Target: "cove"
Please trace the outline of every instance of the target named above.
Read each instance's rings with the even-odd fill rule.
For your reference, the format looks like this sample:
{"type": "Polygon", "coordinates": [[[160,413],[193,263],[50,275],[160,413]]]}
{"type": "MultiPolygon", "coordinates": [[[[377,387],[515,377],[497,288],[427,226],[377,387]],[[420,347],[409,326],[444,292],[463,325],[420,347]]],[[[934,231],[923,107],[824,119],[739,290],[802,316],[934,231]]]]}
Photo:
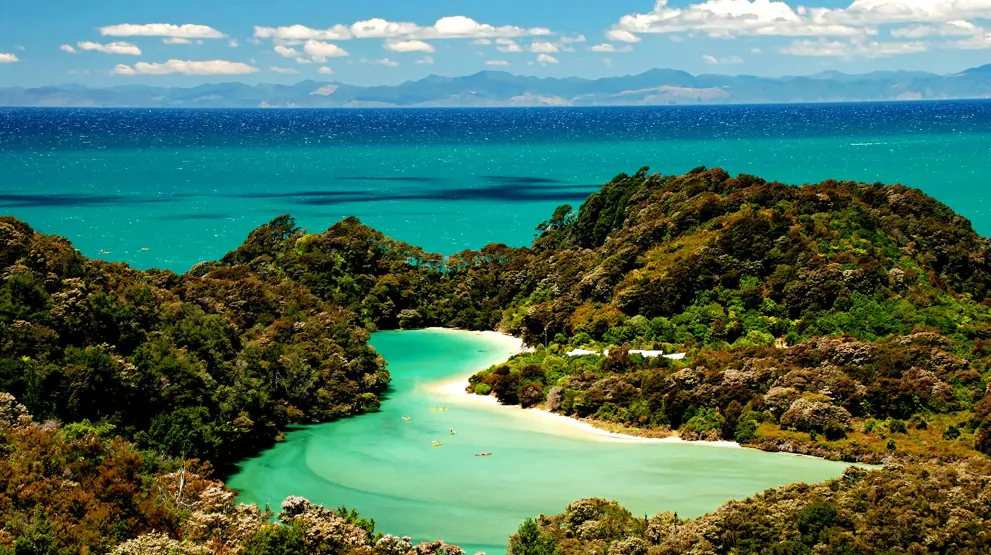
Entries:
{"type": "Polygon", "coordinates": [[[480,403],[468,396],[444,392],[440,385],[464,378],[476,370],[508,359],[519,347],[496,335],[449,330],[429,330],[375,332],[370,342],[388,362],[393,381],[380,411],[336,422],[301,427],[286,434],[286,441],[239,465],[239,471],[227,481],[229,486],[240,491],[241,502],[278,505],[288,495],[299,495],[328,506],[345,505],[375,519],[378,530],[423,541],[439,539],[460,545],[468,552],[503,553],[509,536],[525,518],[562,512],[567,504],[582,497],[601,497],[616,500],[639,516],[669,510],[690,518],[713,510],[728,500],[742,498],[792,482],[816,482],[839,476],[847,464],[806,457],[700,444],[629,441],[596,435],[533,411],[480,403]],[[489,457],[473,456],[482,451],[494,453],[489,457]],[[431,407],[448,407],[447,411],[431,411],[431,407]]]}

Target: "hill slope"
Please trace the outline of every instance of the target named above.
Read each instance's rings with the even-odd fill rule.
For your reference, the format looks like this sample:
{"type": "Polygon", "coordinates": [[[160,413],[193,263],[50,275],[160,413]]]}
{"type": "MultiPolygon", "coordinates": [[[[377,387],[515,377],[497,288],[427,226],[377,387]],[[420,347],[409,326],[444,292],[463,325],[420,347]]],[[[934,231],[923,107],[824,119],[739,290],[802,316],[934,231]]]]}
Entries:
{"type": "Polygon", "coordinates": [[[34,88],[0,87],[0,106],[217,107],[313,107],[512,106],[563,106],[772,103],[870,101],[977,98],[988,98],[991,94],[991,76],[984,66],[949,76],[909,71],[884,71],[855,75],[833,72],[777,78],[744,75],[736,76],[708,74],[694,75],[673,69],[653,69],[640,74],[592,79],[576,78],[540,78],[497,71],[485,71],[458,77],[431,76],[395,85],[359,86],[336,82],[303,81],[293,85],[226,83],[207,84],[189,88],[155,87],[140,85],[101,88],[67,85],[34,88]]]}

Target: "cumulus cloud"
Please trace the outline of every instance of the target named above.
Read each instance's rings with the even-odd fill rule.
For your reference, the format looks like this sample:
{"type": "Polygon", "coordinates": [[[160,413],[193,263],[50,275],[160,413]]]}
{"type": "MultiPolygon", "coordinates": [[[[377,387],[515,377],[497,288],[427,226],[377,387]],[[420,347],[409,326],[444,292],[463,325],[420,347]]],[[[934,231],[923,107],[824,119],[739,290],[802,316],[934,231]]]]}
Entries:
{"type": "Polygon", "coordinates": [[[165,44],[192,44],[192,40],[180,37],[169,37],[165,38],[161,41],[165,44]]]}
{"type": "Polygon", "coordinates": [[[232,48],[236,48],[240,45],[236,39],[230,39],[228,42],[228,46],[232,48]]]}
{"type": "MultiPolygon", "coordinates": [[[[644,34],[702,34],[718,38],[729,38],[746,35],[758,36],[810,37],[822,40],[797,40],[781,51],[801,55],[824,55],[811,53],[819,46],[818,52],[838,52],[845,56],[869,56],[863,51],[864,45],[878,45],[882,52],[874,57],[921,51],[923,44],[915,42],[869,42],[867,38],[878,34],[881,27],[900,26],[890,31],[892,38],[917,39],[928,37],[978,37],[985,31],[972,21],[991,19],[991,0],[854,0],[845,7],[793,7],[788,3],[776,0],[709,0],[680,7],[671,7],[669,0],[658,0],[651,12],[625,15],[605,33],[611,41],[635,42],[644,34]]],[[[961,48],[963,44],[979,42],[980,38],[941,42],[940,47],[961,48]]]]}
{"type": "Polygon", "coordinates": [[[318,40],[310,39],[304,43],[303,51],[315,61],[323,63],[328,57],[343,57],[351,55],[346,50],[332,43],[323,42],[318,40]]]}
{"type": "Polygon", "coordinates": [[[398,61],[395,61],[388,58],[379,58],[381,59],[368,60],[364,60],[368,63],[387,66],[391,67],[395,67],[400,65],[398,61]]]}
{"type": "Polygon", "coordinates": [[[20,61],[16,55],[12,53],[0,53],[0,64],[9,64],[16,63],[20,61]]]}
{"type": "Polygon", "coordinates": [[[479,38],[481,39],[476,39],[471,42],[471,44],[476,45],[488,45],[492,44],[493,40],[485,38],[479,38]]]}
{"type": "Polygon", "coordinates": [[[798,56],[821,57],[836,57],[850,59],[859,57],[864,58],[878,58],[923,52],[929,49],[929,45],[924,42],[887,42],[856,40],[851,41],[829,40],[810,40],[806,39],[793,42],[780,50],[784,53],[798,56]]]}
{"type": "Polygon", "coordinates": [[[283,57],[292,58],[300,56],[300,52],[293,48],[281,45],[274,45],[274,51],[278,54],[283,57]]]}
{"type": "Polygon", "coordinates": [[[128,37],[135,36],[156,36],[199,39],[209,39],[226,38],[225,34],[209,26],[192,24],[177,25],[164,23],[153,23],[151,24],[122,24],[103,27],[99,29],[101,35],[108,36],[128,37]]]}
{"type": "Polygon", "coordinates": [[[743,63],[743,59],[737,56],[733,56],[722,58],[717,58],[711,55],[703,55],[702,57],[706,64],[713,65],[717,65],[736,64],[743,63]]]}
{"type": "Polygon", "coordinates": [[[500,38],[496,40],[496,49],[501,52],[508,53],[519,53],[523,52],[523,48],[511,39],[500,38]]]}
{"type": "Polygon", "coordinates": [[[415,62],[418,65],[433,65],[435,62],[434,58],[430,56],[425,56],[415,62]]]}
{"type": "Polygon", "coordinates": [[[619,42],[636,43],[642,40],[640,37],[627,30],[614,28],[606,32],[607,39],[619,42]]]}
{"type": "Polygon", "coordinates": [[[541,36],[553,34],[550,29],[543,27],[526,28],[512,25],[496,26],[479,22],[466,16],[457,15],[439,18],[432,26],[422,26],[412,22],[394,22],[379,17],[355,22],[349,26],[338,24],[326,29],[315,29],[300,24],[281,27],[270,27],[258,26],[254,27],[254,38],[310,40],[344,40],[353,38],[404,39],[496,38],[501,37],[541,36]]]}
{"type": "Polygon", "coordinates": [[[428,43],[420,40],[413,39],[409,40],[389,40],[384,43],[383,47],[387,50],[398,52],[435,52],[435,47],[428,43]]]}
{"type": "Polygon", "coordinates": [[[72,53],[76,53],[76,49],[72,46],[68,44],[64,44],[60,46],[60,50],[65,52],[72,53]]]}
{"type": "Polygon", "coordinates": [[[606,43],[601,44],[595,45],[589,48],[589,50],[594,52],[613,53],[620,53],[631,52],[634,48],[628,44],[617,48],[614,44],[606,43]]]}
{"type": "Polygon", "coordinates": [[[559,62],[556,58],[548,54],[539,54],[535,60],[542,65],[555,64],[559,62]]]}
{"type": "Polygon", "coordinates": [[[222,60],[200,61],[186,61],[175,59],[171,59],[163,63],[155,63],[139,62],[131,66],[120,64],[114,68],[113,73],[120,75],[164,75],[177,73],[191,75],[238,75],[259,72],[257,68],[244,63],[222,60]]]}
{"type": "Polygon", "coordinates": [[[326,75],[330,75],[334,73],[332,68],[324,66],[322,66],[316,71],[320,74],[326,75]]]}
{"type": "Polygon", "coordinates": [[[536,53],[559,53],[559,48],[552,43],[544,41],[534,41],[530,46],[529,51],[536,53]]]}
{"type": "Polygon", "coordinates": [[[899,38],[921,38],[933,36],[949,37],[950,36],[973,36],[983,32],[982,28],[968,21],[958,20],[939,25],[917,25],[892,29],[890,33],[892,37],[899,38]]]}
{"type": "Polygon", "coordinates": [[[284,74],[298,74],[299,72],[295,69],[276,66],[269,66],[269,70],[275,73],[284,74]]]}
{"type": "Polygon", "coordinates": [[[486,60],[484,65],[495,66],[506,66],[510,65],[510,62],[505,60],[486,60]]]}
{"type": "Polygon", "coordinates": [[[346,40],[352,38],[351,30],[346,26],[339,24],[326,29],[315,29],[302,25],[297,24],[293,25],[280,27],[270,27],[254,26],[254,38],[267,38],[291,40],[346,40]]]}
{"type": "Polygon", "coordinates": [[[559,39],[564,44],[575,43],[579,43],[586,42],[586,38],[582,33],[573,37],[563,36],[559,39]]]}
{"type": "Polygon", "coordinates": [[[79,41],[76,46],[81,50],[90,51],[95,51],[110,54],[133,55],[141,55],[142,51],[135,45],[127,42],[113,42],[105,44],[89,41],[79,41]]]}

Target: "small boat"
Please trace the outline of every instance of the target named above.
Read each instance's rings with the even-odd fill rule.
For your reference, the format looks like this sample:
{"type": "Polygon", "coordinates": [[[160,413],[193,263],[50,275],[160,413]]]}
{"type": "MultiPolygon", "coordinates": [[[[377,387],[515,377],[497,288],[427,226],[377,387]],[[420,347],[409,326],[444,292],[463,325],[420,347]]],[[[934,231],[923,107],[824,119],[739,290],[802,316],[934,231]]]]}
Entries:
{"type": "Polygon", "coordinates": [[[110,251],[109,251],[105,249],[102,249],[98,251],[100,252],[98,253],[103,254],[110,254],[110,251]]]}
{"type": "Polygon", "coordinates": [[[404,416],[401,418],[405,421],[409,421],[410,419],[410,417],[408,416],[404,416]]]}
{"type": "Polygon", "coordinates": [[[150,248],[144,247],[146,248],[142,248],[139,250],[144,251],[150,251],[150,248]]]}
{"type": "Polygon", "coordinates": [[[451,435],[455,435],[456,433],[457,432],[453,429],[450,429],[450,430],[449,434],[451,435]]]}
{"type": "Polygon", "coordinates": [[[474,455],[477,457],[491,456],[493,454],[490,452],[481,452],[483,453],[478,453],[474,455]]]}
{"type": "Polygon", "coordinates": [[[441,445],[441,442],[437,441],[434,441],[432,444],[433,447],[436,447],[441,445]]]}

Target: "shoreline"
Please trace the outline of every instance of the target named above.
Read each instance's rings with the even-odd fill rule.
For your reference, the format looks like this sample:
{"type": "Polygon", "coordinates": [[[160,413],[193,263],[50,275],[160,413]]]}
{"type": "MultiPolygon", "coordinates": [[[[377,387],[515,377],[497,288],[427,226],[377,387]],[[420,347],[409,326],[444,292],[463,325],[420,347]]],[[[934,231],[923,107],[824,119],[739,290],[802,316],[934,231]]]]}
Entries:
{"type": "MultiPolygon", "coordinates": [[[[491,395],[481,396],[466,392],[469,385],[468,376],[459,379],[432,384],[428,387],[433,392],[456,397],[463,401],[483,406],[494,407],[503,407],[510,410],[515,409],[521,414],[537,418],[545,422],[552,422],[575,431],[579,431],[584,439],[593,439],[631,443],[683,443],[725,448],[743,448],[738,443],[729,441],[687,441],[675,435],[662,438],[644,437],[608,431],[597,427],[592,423],[552,412],[542,408],[525,409],[500,405],[497,399],[491,395]]],[[[511,335],[495,331],[472,331],[436,327],[427,329],[470,333],[487,337],[518,350],[512,354],[526,353],[522,340],[511,335]]]]}

